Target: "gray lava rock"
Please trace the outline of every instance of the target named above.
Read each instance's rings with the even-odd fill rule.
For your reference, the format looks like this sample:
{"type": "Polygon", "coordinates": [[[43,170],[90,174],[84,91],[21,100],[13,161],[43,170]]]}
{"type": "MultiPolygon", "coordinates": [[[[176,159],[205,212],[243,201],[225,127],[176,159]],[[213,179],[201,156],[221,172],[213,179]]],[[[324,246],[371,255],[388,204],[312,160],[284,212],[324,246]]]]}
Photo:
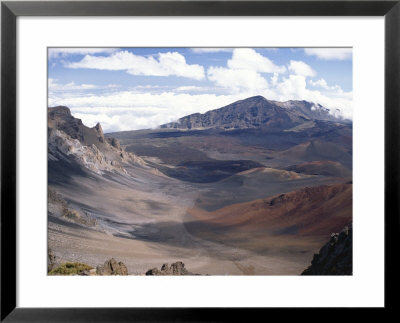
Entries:
{"type": "Polygon", "coordinates": [[[57,267],[57,258],[54,254],[52,250],[49,247],[48,252],[48,272],[49,272],[56,267],[57,267]]]}
{"type": "Polygon", "coordinates": [[[187,275],[189,273],[187,269],[185,267],[183,263],[184,262],[177,262],[172,264],[171,265],[170,270],[171,270],[173,275],[187,275]]]}
{"type": "Polygon", "coordinates": [[[102,129],[102,127],[100,123],[97,123],[95,127],[94,128],[96,131],[99,137],[98,138],[101,143],[104,143],[105,141],[104,133],[102,129]]]}
{"type": "Polygon", "coordinates": [[[108,140],[111,145],[116,148],[118,149],[122,148],[120,146],[120,142],[115,138],[109,138],[108,140]]]}
{"type": "Polygon", "coordinates": [[[161,266],[161,271],[156,268],[151,269],[146,272],[146,275],[195,275],[197,274],[190,273],[185,267],[184,263],[179,261],[174,263],[170,266],[166,263],[161,266]]]}
{"type": "Polygon", "coordinates": [[[152,268],[154,269],[150,269],[144,274],[147,275],[162,275],[162,273],[156,268],[152,268]]]}
{"type": "Polygon", "coordinates": [[[302,272],[302,275],[352,275],[352,227],[346,227],[341,233],[333,233],[328,243],[325,244],[320,250],[318,254],[314,254],[314,256],[310,266],[302,272]]]}
{"type": "Polygon", "coordinates": [[[103,266],[97,266],[96,270],[96,274],[99,275],[128,275],[128,270],[125,264],[121,262],[117,262],[114,258],[111,258],[111,259],[105,262],[103,266]]]}

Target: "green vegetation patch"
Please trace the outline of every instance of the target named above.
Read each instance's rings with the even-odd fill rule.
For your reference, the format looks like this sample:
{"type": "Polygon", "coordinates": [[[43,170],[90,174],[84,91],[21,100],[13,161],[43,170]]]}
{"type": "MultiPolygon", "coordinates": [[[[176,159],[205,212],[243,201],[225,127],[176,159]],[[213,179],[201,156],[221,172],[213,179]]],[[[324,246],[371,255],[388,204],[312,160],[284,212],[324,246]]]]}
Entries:
{"type": "Polygon", "coordinates": [[[49,275],[78,275],[87,270],[90,270],[94,268],[86,264],[77,262],[67,262],[60,265],[49,272],[49,275]]]}

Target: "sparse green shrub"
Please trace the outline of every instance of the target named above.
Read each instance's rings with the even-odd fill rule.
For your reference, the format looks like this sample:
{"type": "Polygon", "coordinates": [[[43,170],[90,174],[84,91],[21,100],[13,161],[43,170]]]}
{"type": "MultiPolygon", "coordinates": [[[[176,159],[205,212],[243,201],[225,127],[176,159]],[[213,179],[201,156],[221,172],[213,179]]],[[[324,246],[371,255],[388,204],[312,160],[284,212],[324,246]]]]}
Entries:
{"type": "Polygon", "coordinates": [[[86,264],[77,262],[67,262],[60,265],[49,272],[49,275],[78,275],[85,271],[93,269],[94,268],[86,264]]]}

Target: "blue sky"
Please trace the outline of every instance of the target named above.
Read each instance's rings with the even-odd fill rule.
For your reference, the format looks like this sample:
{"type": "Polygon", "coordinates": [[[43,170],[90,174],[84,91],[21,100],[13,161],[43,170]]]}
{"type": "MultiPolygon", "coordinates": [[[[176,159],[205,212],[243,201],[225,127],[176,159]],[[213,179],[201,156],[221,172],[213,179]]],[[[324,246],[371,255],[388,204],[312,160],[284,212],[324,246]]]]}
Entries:
{"type": "Polygon", "coordinates": [[[69,107],[74,115],[90,127],[100,122],[106,132],[156,127],[161,124],[173,121],[185,115],[197,112],[205,112],[254,95],[262,95],[268,99],[281,101],[294,100],[306,100],[320,104],[335,111],[339,108],[341,116],[352,118],[352,50],[348,48],[48,48],[48,106],[64,105],[69,107]]]}

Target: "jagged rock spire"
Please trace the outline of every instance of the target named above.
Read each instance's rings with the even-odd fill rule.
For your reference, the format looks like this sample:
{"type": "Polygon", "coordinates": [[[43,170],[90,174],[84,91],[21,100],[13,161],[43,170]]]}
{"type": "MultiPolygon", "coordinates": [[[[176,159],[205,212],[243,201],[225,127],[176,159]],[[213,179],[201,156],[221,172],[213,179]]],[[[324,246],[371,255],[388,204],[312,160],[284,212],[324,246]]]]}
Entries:
{"type": "Polygon", "coordinates": [[[99,141],[101,142],[105,142],[105,139],[103,131],[100,123],[97,123],[95,127],[94,128],[97,132],[99,136],[99,141]]]}

